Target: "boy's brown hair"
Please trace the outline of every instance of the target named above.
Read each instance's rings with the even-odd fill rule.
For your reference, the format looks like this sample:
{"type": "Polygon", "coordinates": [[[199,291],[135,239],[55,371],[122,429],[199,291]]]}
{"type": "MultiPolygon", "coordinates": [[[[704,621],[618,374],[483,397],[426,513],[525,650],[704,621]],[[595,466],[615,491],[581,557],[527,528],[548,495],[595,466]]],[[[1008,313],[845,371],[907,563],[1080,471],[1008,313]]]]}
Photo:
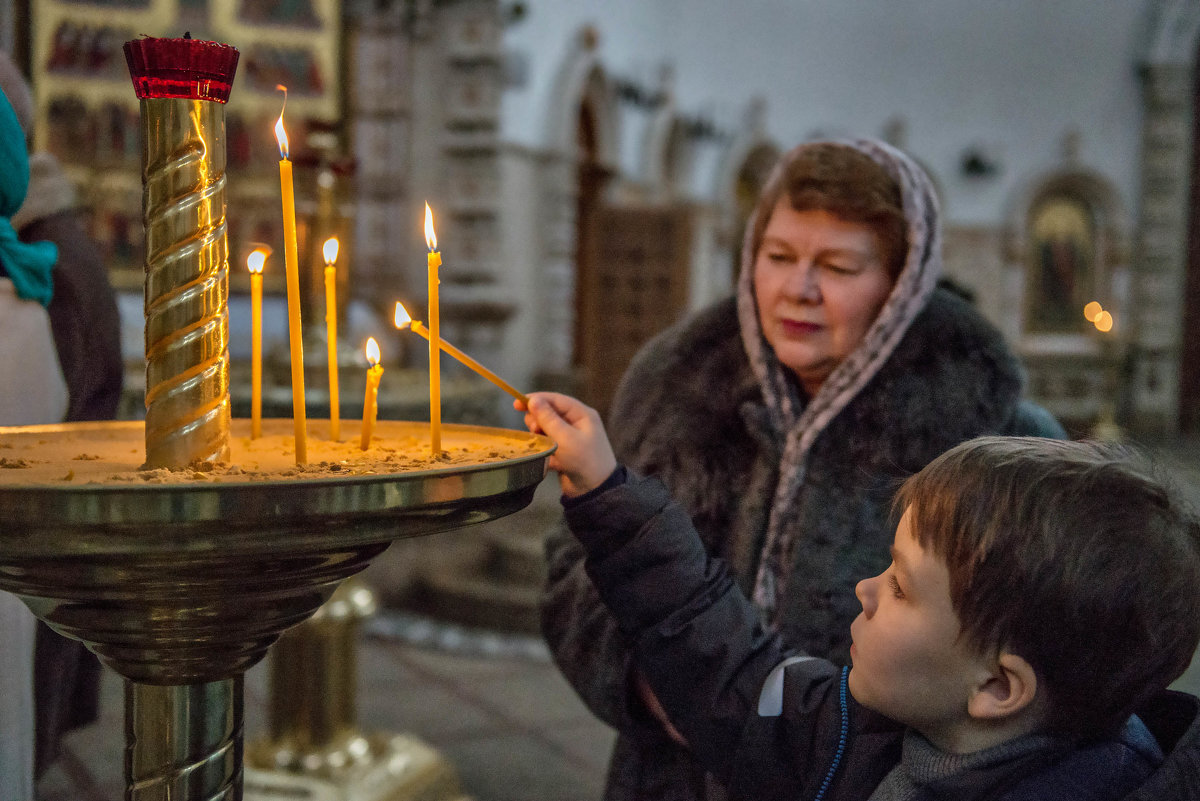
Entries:
{"type": "Polygon", "coordinates": [[[910,508],[912,532],[919,545],[945,561],[949,571],[951,600],[967,641],[982,653],[1004,649],[1030,662],[1050,703],[1049,731],[1085,737],[1103,736],[1118,728],[1149,695],[1165,687],[1187,668],[1200,640],[1200,523],[1136,452],[1120,446],[1025,437],[982,437],[954,447],[904,483],[896,497],[896,511],[910,508]]]}
{"type": "Polygon", "coordinates": [[[757,203],[752,243],[756,255],[772,212],[781,198],[786,197],[795,211],[825,211],[845,221],[867,225],[873,230],[887,274],[894,280],[902,270],[907,253],[907,222],[904,214],[899,186],[883,166],[864,153],[848,145],[828,142],[819,142],[799,147],[784,167],[784,175],[765,188],[757,203]]]}

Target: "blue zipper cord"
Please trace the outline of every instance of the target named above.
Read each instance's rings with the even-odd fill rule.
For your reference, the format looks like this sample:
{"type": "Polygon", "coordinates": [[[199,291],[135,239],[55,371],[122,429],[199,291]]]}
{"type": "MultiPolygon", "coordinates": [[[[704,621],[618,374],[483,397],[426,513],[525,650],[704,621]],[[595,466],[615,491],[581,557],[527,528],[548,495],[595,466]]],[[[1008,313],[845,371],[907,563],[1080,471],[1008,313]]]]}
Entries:
{"type": "Polygon", "coordinates": [[[847,698],[847,691],[849,667],[845,665],[842,669],[839,692],[839,703],[841,714],[841,722],[838,745],[833,760],[817,794],[813,801],[822,801],[831,784],[842,759],[848,741],[849,713],[847,698]]]}

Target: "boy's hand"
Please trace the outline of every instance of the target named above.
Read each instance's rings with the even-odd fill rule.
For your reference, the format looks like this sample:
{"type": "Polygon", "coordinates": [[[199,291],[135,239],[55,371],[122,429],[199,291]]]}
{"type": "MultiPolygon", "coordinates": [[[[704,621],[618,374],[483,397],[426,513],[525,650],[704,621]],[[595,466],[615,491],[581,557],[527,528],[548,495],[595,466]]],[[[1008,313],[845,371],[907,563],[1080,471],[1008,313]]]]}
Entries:
{"type": "Polygon", "coordinates": [[[562,492],[568,496],[581,495],[603,483],[617,467],[616,459],[597,412],[576,399],[559,393],[540,392],[530,394],[528,407],[519,401],[514,402],[515,409],[526,411],[525,423],[531,432],[547,435],[556,442],[557,448],[547,465],[559,473],[562,492]]]}

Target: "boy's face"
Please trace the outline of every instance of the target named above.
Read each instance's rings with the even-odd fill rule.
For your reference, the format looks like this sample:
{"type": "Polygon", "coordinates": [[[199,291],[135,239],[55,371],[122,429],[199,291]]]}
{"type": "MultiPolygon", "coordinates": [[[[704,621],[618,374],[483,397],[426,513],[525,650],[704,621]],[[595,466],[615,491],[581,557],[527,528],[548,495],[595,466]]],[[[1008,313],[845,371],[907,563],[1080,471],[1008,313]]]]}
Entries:
{"type": "Polygon", "coordinates": [[[919,731],[936,744],[945,738],[955,725],[968,719],[967,702],[979,679],[988,673],[988,662],[959,639],[960,623],[951,605],[948,571],[943,561],[921,548],[911,533],[911,510],[906,510],[897,528],[892,549],[893,562],[883,574],[860,582],[855,591],[864,609],[851,626],[853,666],[848,679],[850,691],[858,702],[919,731]]]}

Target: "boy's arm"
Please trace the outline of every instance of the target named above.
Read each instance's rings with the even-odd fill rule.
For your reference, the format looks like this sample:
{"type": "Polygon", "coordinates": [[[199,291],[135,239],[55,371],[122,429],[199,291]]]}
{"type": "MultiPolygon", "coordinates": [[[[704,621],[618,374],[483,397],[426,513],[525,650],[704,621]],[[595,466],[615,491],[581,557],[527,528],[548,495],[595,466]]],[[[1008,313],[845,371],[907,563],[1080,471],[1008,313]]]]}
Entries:
{"type": "MultiPolygon", "coordinates": [[[[657,480],[631,477],[623,485],[566,504],[566,519],[586,552],[586,569],[601,597],[632,644],[633,657],[672,720],[702,764],[724,782],[735,782],[740,788],[770,786],[772,798],[811,786],[814,773],[824,771],[833,755],[829,740],[840,724],[837,670],[825,660],[810,659],[788,669],[788,692],[773,699],[765,688],[768,678],[789,655],[778,637],[762,627],[758,612],[739,590],[724,563],[707,555],[687,516],[657,480]],[[777,709],[763,710],[777,716],[785,705],[790,707],[782,717],[760,716],[760,704],[772,705],[777,709]],[[740,776],[751,759],[758,767],[756,776],[740,776]],[[752,741],[755,755],[740,749],[752,741]],[[769,779],[760,772],[768,766],[769,779]]],[[[782,676],[777,676],[776,689],[783,688],[782,676]]]]}

